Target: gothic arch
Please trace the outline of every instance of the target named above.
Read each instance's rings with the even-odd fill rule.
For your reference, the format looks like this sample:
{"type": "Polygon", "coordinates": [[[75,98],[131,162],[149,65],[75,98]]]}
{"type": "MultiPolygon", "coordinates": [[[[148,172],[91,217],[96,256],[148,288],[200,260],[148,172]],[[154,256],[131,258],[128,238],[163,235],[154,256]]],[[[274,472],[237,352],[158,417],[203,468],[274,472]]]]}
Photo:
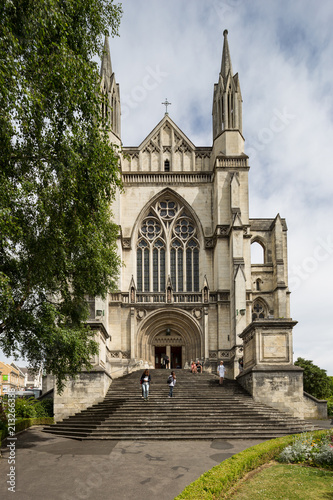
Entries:
{"type": "Polygon", "coordinates": [[[195,212],[184,199],[169,189],[165,189],[152,198],[141,211],[137,219],[132,236],[133,240],[133,246],[136,250],[133,256],[135,260],[137,288],[139,292],[165,292],[166,282],[170,275],[173,290],[179,292],[200,292],[200,261],[202,257],[200,249],[204,248],[201,224],[195,212]]]}
{"type": "Polygon", "coordinates": [[[153,205],[161,198],[170,196],[170,197],[175,199],[179,204],[183,205],[193,218],[196,225],[198,229],[198,239],[203,249],[204,247],[204,233],[201,222],[195,211],[189,203],[180,195],[173,190],[169,188],[165,188],[152,197],[145,205],[140,211],[133,226],[131,237],[131,242],[133,243],[136,237],[141,221],[148,215],[150,207],[153,205]]]}
{"type": "Polygon", "coordinates": [[[254,300],[252,307],[252,321],[259,319],[264,319],[268,317],[269,309],[269,307],[265,300],[260,297],[259,297],[254,300]]]}
{"type": "Polygon", "coordinates": [[[137,352],[139,358],[152,362],[154,355],[154,348],[157,339],[163,343],[170,343],[171,345],[175,342],[182,346],[184,352],[183,363],[190,360],[202,357],[203,341],[203,335],[201,327],[197,320],[190,314],[185,311],[178,309],[164,308],[153,312],[146,317],[140,325],[137,334],[137,352]],[[167,329],[171,332],[170,336],[165,336],[167,329]]]}
{"type": "MultiPolygon", "coordinates": [[[[267,245],[265,239],[259,236],[256,236],[251,239],[251,248],[253,244],[258,244],[262,248],[263,256],[263,264],[267,262],[267,245]]],[[[251,259],[251,264],[259,264],[256,262],[252,262],[252,257],[251,259]]]]}

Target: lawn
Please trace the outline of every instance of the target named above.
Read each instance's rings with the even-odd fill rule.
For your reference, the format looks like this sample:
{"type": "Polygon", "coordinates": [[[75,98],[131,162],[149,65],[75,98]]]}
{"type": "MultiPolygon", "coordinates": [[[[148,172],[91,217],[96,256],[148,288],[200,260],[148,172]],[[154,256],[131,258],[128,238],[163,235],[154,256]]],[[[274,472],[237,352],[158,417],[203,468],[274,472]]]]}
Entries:
{"type": "Polygon", "coordinates": [[[250,473],[240,484],[232,494],[229,494],[227,498],[234,500],[306,500],[333,500],[333,471],[326,470],[299,465],[289,464],[279,464],[274,462],[256,471],[250,473]]]}

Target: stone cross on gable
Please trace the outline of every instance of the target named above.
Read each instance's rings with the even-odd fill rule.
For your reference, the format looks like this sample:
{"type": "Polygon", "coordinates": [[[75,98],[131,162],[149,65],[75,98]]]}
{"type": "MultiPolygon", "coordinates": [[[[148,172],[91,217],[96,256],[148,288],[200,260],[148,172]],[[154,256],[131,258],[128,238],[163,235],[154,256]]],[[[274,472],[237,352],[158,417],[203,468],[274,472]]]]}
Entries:
{"type": "Polygon", "coordinates": [[[165,103],[164,101],[162,104],[165,105],[166,109],[165,115],[166,114],[168,114],[168,110],[167,109],[169,105],[171,105],[170,101],[169,103],[166,97],[165,103]]]}

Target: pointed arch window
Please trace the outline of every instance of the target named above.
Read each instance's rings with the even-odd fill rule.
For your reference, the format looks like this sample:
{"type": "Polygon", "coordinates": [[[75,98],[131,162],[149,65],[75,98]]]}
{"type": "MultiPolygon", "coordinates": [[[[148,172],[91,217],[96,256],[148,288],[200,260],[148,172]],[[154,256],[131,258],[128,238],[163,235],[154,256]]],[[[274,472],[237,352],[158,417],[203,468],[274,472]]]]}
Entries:
{"type": "Polygon", "coordinates": [[[263,319],[267,316],[266,312],[266,308],[264,304],[260,301],[258,300],[257,302],[256,300],[253,306],[252,321],[259,319],[263,319]]]}
{"type": "Polygon", "coordinates": [[[137,248],[137,283],[138,291],[144,291],[165,292],[166,278],[170,274],[173,291],[199,291],[199,244],[196,226],[192,218],[179,203],[171,199],[163,199],[150,208],[148,215],[143,220],[139,230],[137,248]]]}

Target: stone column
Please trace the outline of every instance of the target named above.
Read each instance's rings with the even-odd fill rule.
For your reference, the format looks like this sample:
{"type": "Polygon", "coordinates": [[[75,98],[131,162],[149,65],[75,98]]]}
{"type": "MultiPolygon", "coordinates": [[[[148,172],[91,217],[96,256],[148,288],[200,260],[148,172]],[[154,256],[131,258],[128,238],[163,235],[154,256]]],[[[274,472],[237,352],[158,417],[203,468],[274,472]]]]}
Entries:
{"type": "Polygon", "coordinates": [[[130,330],[131,334],[130,341],[131,345],[130,346],[130,355],[133,360],[136,356],[135,339],[135,322],[136,324],[135,317],[135,308],[133,307],[131,307],[130,322],[130,330]]]}

